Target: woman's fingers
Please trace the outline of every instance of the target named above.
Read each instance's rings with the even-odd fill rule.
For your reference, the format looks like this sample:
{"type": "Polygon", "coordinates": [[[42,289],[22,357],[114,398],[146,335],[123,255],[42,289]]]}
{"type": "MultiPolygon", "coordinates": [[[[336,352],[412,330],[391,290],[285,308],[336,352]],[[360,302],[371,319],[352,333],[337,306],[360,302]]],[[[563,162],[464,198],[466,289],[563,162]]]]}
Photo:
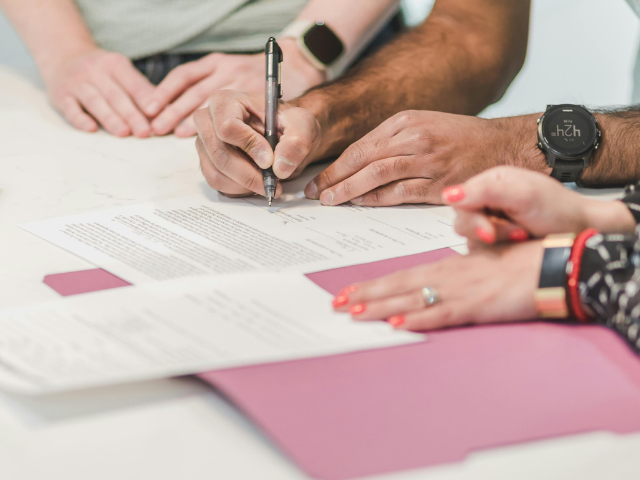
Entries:
{"type": "Polygon", "coordinates": [[[483,212],[471,211],[461,210],[456,210],[457,215],[453,225],[456,232],[472,241],[478,241],[488,244],[504,241],[508,241],[515,242],[527,240],[530,236],[527,230],[507,219],[502,218],[490,215],[483,212]]]}
{"type": "Polygon", "coordinates": [[[98,125],[95,120],[82,109],[77,99],[69,95],[63,98],[57,105],[61,112],[74,127],[87,132],[94,132],[98,130],[98,125]]]}
{"type": "Polygon", "coordinates": [[[76,90],[76,96],[86,111],[92,115],[108,132],[114,135],[122,137],[130,135],[131,131],[129,127],[113,108],[101,92],[95,87],[88,83],[84,83],[76,90]]]}
{"type": "Polygon", "coordinates": [[[164,109],[171,102],[177,98],[191,86],[199,82],[214,72],[214,64],[209,61],[205,61],[201,60],[186,63],[173,69],[155,89],[143,102],[143,111],[150,117],[154,117],[164,109]]]}
{"type": "Polygon", "coordinates": [[[138,109],[129,95],[118,83],[108,76],[97,75],[94,80],[95,85],[105,97],[111,106],[126,123],[136,137],[143,138],[150,136],[151,128],[147,119],[138,109]]]}

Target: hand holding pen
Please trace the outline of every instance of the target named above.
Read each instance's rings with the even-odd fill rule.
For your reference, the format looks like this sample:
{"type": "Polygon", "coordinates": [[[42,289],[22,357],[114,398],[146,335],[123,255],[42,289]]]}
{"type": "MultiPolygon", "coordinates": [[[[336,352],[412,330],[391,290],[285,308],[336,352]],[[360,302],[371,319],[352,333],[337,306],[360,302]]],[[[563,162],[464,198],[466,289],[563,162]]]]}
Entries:
{"type": "MultiPolygon", "coordinates": [[[[193,115],[198,134],[196,144],[202,171],[208,184],[213,188],[229,196],[265,195],[265,180],[261,170],[272,170],[266,177],[274,184],[266,186],[271,190],[272,201],[282,193],[281,181],[300,173],[308,163],[327,157],[320,149],[322,144],[321,139],[320,125],[314,114],[308,110],[285,103],[278,105],[277,97],[273,101],[273,115],[269,121],[268,108],[265,104],[265,95],[243,93],[223,89],[212,95],[208,108],[199,110],[193,115]],[[272,136],[266,138],[269,130],[272,136]]],[[[280,94],[273,86],[270,94],[280,94]]]]}

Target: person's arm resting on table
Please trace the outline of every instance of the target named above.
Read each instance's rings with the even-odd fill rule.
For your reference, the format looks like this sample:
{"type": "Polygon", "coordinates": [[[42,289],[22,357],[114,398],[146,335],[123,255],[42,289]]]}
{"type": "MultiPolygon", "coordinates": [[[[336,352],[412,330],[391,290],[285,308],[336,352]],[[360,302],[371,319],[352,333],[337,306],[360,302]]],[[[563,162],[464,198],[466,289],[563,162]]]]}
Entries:
{"type": "Polygon", "coordinates": [[[103,50],[96,45],[79,12],[72,0],[0,0],[0,5],[24,40],[33,55],[45,84],[52,103],[75,128],[91,132],[96,131],[99,123],[112,135],[147,137],[151,132],[148,120],[141,111],[140,106],[153,90],[153,86],[133,65],[128,58],[120,54],[103,50]]]}
{"type": "MultiPolygon", "coordinates": [[[[475,114],[500,98],[523,64],[526,52],[530,1],[526,0],[439,0],[426,22],[385,47],[341,79],[327,86],[320,87],[281,108],[279,123],[282,127],[282,136],[275,154],[261,136],[263,101],[260,95],[252,96],[222,92],[213,96],[209,105],[209,114],[199,113],[197,123],[200,140],[201,165],[208,182],[213,188],[228,193],[261,193],[259,172],[239,153],[229,150],[231,146],[240,148],[263,169],[273,164],[275,175],[283,179],[299,172],[312,162],[337,154],[390,116],[407,109],[426,109],[468,114],[475,114]],[[246,167],[236,166],[244,161],[246,167]]],[[[374,145],[356,150],[355,155],[360,161],[338,161],[306,194],[312,198],[318,198],[323,188],[349,176],[355,169],[339,167],[343,163],[352,163],[358,171],[372,152],[385,145],[382,140],[375,140],[374,145]]],[[[406,114],[390,119],[391,129],[397,131],[411,120],[406,114]]],[[[412,133],[413,148],[422,141],[412,133]]],[[[428,126],[435,129],[434,135],[438,135],[438,122],[433,122],[428,126]]]]}

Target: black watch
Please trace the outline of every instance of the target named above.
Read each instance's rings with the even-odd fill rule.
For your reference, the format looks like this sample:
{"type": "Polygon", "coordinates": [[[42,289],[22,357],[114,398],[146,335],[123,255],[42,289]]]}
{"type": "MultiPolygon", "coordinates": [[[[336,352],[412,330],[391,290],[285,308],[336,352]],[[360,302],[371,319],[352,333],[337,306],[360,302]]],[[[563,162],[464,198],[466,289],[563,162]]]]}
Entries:
{"type": "Polygon", "coordinates": [[[601,137],[601,132],[595,118],[584,106],[563,104],[561,105],[549,105],[543,116],[538,119],[538,146],[546,155],[548,164],[552,169],[551,176],[564,183],[577,181],[585,168],[589,165],[589,161],[594,151],[598,149],[601,137]]]}

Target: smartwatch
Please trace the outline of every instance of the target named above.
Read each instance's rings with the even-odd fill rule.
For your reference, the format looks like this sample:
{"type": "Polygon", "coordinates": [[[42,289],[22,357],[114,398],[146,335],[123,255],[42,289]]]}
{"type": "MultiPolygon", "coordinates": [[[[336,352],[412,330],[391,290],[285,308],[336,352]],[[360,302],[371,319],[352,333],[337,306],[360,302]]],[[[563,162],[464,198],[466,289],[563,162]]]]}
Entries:
{"type": "Polygon", "coordinates": [[[551,176],[564,183],[577,181],[585,168],[589,165],[589,161],[594,151],[598,149],[601,137],[601,132],[595,118],[584,106],[563,104],[561,105],[549,105],[543,116],[538,119],[538,146],[546,155],[548,164],[552,169],[551,176]]]}
{"type": "Polygon", "coordinates": [[[343,43],[333,30],[322,21],[315,22],[302,20],[297,20],[292,23],[280,34],[279,38],[293,38],[296,40],[298,47],[306,58],[319,70],[324,71],[328,69],[340,59],[345,52],[345,48],[343,43]]]}

